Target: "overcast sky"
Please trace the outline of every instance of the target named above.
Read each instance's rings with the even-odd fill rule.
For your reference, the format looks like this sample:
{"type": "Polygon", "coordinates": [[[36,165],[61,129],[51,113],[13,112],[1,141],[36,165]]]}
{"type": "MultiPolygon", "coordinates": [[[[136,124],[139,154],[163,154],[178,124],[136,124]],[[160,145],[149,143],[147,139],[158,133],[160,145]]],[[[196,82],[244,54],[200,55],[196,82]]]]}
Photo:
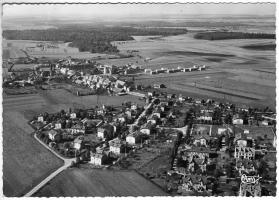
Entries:
{"type": "Polygon", "coordinates": [[[275,15],[275,11],[276,7],[275,4],[174,4],[170,5],[162,4],[161,5],[155,4],[150,5],[146,4],[133,5],[133,4],[128,5],[126,4],[104,4],[98,5],[94,4],[76,5],[61,5],[58,4],[54,5],[4,5],[3,9],[3,13],[4,17],[22,17],[39,16],[46,17],[44,16],[61,17],[71,17],[75,18],[80,17],[121,17],[130,16],[167,15],[171,15],[175,14],[180,15],[191,15],[208,14],[212,15],[216,14],[239,15],[275,15]]]}

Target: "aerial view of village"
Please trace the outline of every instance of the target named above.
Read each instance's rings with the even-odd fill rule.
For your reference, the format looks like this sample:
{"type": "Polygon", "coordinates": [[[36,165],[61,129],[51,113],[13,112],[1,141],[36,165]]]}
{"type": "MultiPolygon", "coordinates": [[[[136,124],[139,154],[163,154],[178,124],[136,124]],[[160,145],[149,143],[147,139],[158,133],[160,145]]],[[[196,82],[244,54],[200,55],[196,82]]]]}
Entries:
{"type": "Polygon", "coordinates": [[[11,4],[2,4],[2,64],[3,172],[3,195],[7,197],[74,197],[211,196],[276,196],[276,148],[277,144],[276,127],[276,64],[275,3],[182,4],[11,4]]]}

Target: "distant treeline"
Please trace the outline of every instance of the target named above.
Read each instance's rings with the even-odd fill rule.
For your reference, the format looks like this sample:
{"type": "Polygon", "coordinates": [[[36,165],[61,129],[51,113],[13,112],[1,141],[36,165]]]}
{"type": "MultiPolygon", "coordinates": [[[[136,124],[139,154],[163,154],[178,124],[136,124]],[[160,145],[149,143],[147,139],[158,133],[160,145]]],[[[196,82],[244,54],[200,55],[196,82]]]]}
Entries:
{"type": "Polygon", "coordinates": [[[217,40],[234,39],[275,39],[275,34],[257,33],[253,33],[235,32],[221,32],[218,31],[214,32],[203,32],[195,34],[194,37],[196,39],[213,40],[217,40]]]}
{"type": "Polygon", "coordinates": [[[254,50],[275,50],[276,48],[276,44],[261,44],[257,45],[248,45],[242,46],[242,48],[254,50]]]}
{"type": "Polygon", "coordinates": [[[187,29],[161,28],[143,28],[121,27],[95,27],[95,28],[77,26],[65,27],[56,29],[38,30],[3,30],[3,37],[10,40],[27,40],[50,41],[58,41],[71,42],[70,46],[79,48],[80,51],[89,51],[93,53],[106,53],[119,52],[116,46],[111,45],[111,41],[121,41],[134,40],[131,36],[135,35],[139,36],[150,35],[160,35],[165,36],[183,34],[187,33],[187,29]]]}

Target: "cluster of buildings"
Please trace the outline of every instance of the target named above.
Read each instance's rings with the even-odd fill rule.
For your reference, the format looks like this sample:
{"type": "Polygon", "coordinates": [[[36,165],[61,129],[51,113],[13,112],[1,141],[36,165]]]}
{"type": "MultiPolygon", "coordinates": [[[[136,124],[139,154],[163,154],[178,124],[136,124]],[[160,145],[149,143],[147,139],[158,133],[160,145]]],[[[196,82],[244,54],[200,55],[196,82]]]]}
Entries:
{"type": "Polygon", "coordinates": [[[40,138],[65,156],[75,157],[99,167],[115,164],[125,157],[135,149],[141,148],[160,133],[159,129],[169,130],[174,129],[182,132],[182,138],[174,143],[179,145],[173,149],[175,153],[171,168],[166,175],[168,192],[174,191],[178,194],[187,195],[223,195],[260,196],[264,193],[270,194],[271,190],[267,184],[275,183],[276,163],[276,153],[275,114],[269,110],[262,110],[244,107],[237,107],[233,104],[216,102],[210,99],[195,99],[173,94],[157,93],[153,91],[146,94],[146,105],[142,107],[134,103],[123,104],[122,108],[118,110],[108,106],[75,112],[62,112],[49,116],[40,115],[32,124],[42,123],[44,136],[40,138]],[[65,151],[73,151],[69,155],[65,151]],[[259,180],[252,183],[251,180],[259,180]]]}
{"type": "Polygon", "coordinates": [[[124,75],[136,73],[143,69],[140,67],[132,64],[128,64],[124,66],[118,67],[111,65],[103,65],[91,60],[77,59],[72,59],[70,56],[69,58],[60,60],[54,63],[41,64],[37,64],[31,69],[27,72],[26,76],[22,77],[21,75],[15,73],[11,73],[4,81],[7,86],[15,85],[20,87],[24,87],[30,85],[35,85],[43,82],[47,83],[51,80],[59,79],[63,76],[68,78],[71,82],[81,86],[87,87],[92,90],[102,89],[106,89],[110,94],[113,92],[119,93],[129,91],[130,87],[129,83],[125,81],[119,80],[118,77],[112,74],[124,74],[124,75]]]}
{"type": "MultiPolygon", "coordinates": [[[[233,118],[229,124],[223,123],[217,125],[213,123],[215,117],[211,115],[201,119],[201,115],[205,113],[204,109],[200,109],[194,121],[192,127],[189,131],[189,135],[182,140],[173,163],[172,168],[168,173],[171,178],[168,187],[169,190],[176,190],[178,194],[187,195],[200,195],[204,196],[213,195],[228,195],[251,196],[261,196],[264,189],[266,195],[270,195],[273,191],[269,187],[270,183],[276,183],[275,175],[276,167],[276,134],[274,130],[274,126],[270,126],[265,123],[259,123],[253,124],[253,120],[248,117],[249,121],[243,123],[243,118],[237,117],[237,124],[233,118]],[[258,180],[253,182],[248,180],[258,180]],[[201,124],[194,124],[197,122],[201,124]],[[225,183],[225,187],[222,183],[225,183]]],[[[214,113],[214,111],[206,110],[206,113],[214,113]]],[[[228,110],[224,109],[224,112],[228,110]]]]}
{"type": "Polygon", "coordinates": [[[199,66],[194,65],[193,67],[183,67],[179,66],[176,68],[163,68],[154,70],[150,69],[146,69],[143,71],[147,74],[151,74],[151,75],[155,74],[166,73],[171,73],[184,72],[199,71],[206,70],[206,66],[205,65],[199,66]]]}

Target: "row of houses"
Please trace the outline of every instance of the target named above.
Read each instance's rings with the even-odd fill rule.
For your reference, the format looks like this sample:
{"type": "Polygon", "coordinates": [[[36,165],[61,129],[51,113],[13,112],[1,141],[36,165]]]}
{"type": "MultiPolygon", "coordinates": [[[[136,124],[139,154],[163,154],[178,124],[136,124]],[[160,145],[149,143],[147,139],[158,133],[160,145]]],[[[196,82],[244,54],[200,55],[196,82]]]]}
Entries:
{"type": "Polygon", "coordinates": [[[206,66],[205,65],[199,66],[194,65],[193,67],[189,67],[187,68],[179,66],[176,68],[163,68],[154,70],[150,69],[146,69],[143,71],[147,74],[151,74],[151,75],[155,74],[166,73],[171,73],[184,72],[199,71],[206,70],[206,66]]]}

